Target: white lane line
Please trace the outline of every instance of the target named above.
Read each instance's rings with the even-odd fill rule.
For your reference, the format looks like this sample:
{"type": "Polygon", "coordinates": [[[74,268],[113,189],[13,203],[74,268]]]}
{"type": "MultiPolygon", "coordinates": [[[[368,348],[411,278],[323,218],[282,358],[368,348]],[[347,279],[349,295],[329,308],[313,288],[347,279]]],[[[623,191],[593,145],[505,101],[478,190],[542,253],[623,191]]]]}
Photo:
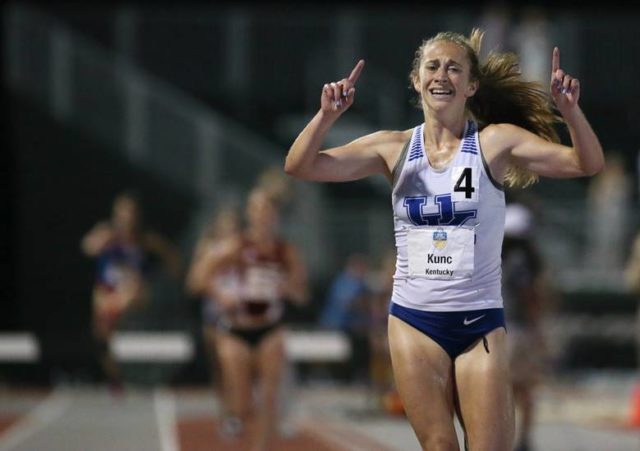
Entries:
{"type": "Polygon", "coordinates": [[[55,391],[50,395],[35,408],[15,423],[0,436],[0,451],[7,451],[14,448],[56,420],[67,411],[71,404],[72,400],[68,395],[64,394],[59,391],[55,391]]]}
{"type": "Polygon", "coordinates": [[[179,451],[176,429],[176,419],[175,400],[171,393],[163,389],[156,389],[154,392],[154,400],[155,412],[158,429],[161,451],[179,451]]]}

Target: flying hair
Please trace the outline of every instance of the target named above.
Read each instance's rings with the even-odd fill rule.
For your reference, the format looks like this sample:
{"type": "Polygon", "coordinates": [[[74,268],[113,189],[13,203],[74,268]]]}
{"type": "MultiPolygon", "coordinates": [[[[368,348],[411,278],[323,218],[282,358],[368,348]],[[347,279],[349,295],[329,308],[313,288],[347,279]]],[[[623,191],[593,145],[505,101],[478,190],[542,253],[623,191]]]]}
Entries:
{"type": "MultiPolygon", "coordinates": [[[[483,62],[479,58],[484,32],[478,28],[473,28],[469,37],[453,32],[441,32],[422,42],[421,46],[416,50],[410,74],[411,86],[418,77],[424,49],[434,43],[444,41],[453,43],[464,49],[470,63],[470,79],[478,81],[479,87],[475,94],[467,100],[467,113],[477,121],[480,130],[490,124],[499,123],[509,123],[523,128],[547,140],[554,142],[561,141],[554,126],[564,121],[556,111],[548,93],[539,82],[523,80],[517,54],[510,52],[501,53],[491,50],[483,62]]],[[[508,167],[505,176],[505,186],[525,188],[538,180],[537,174],[511,163],[508,167]]]]}

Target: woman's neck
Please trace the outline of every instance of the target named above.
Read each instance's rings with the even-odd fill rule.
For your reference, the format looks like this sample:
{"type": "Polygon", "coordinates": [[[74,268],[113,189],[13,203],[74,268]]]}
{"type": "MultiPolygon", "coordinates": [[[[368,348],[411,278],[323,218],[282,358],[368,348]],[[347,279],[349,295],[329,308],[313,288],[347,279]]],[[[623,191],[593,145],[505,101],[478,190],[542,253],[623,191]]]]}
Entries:
{"type": "Polygon", "coordinates": [[[118,226],[117,223],[114,228],[115,236],[121,241],[128,242],[126,243],[136,242],[138,238],[137,230],[131,228],[118,226]]]}
{"type": "Polygon", "coordinates": [[[439,147],[440,144],[461,139],[467,120],[466,115],[462,115],[458,113],[454,114],[445,114],[445,112],[439,113],[432,111],[425,110],[424,119],[425,123],[424,132],[426,142],[439,147]]]}
{"type": "Polygon", "coordinates": [[[252,241],[259,244],[263,243],[264,244],[271,243],[275,241],[275,233],[271,229],[262,227],[249,227],[246,231],[246,236],[252,241]]]}
{"type": "Polygon", "coordinates": [[[459,147],[466,124],[466,118],[458,116],[454,119],[448,119],[434,115],[429,115],[425,114],[425,124],[423,132],[424,146],[430,165],[436,169],[441,169],[451,161],[459,147]]]}

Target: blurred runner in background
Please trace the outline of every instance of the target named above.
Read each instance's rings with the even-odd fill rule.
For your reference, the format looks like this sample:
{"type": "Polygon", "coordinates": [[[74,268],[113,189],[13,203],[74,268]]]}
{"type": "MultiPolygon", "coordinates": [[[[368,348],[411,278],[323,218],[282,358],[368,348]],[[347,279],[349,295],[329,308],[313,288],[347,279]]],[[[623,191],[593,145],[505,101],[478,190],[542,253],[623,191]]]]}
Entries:
{"type": "Polygon", "coordinates": [[[280,237],[278,233],[279,211],[269,192],[256,187],[249,194],[246,206],[247,227],[240,233],[224,240],[219,249],[207,251],[191,278],[194,289],[207,291],[219,306],[220,315],[214,333],[222,373],[225,412],[221,424],[222,433],[229,439],[238,438],[249,420],[253,417],[250,440],[250,451],[265,451],[278,426],[282,385],[287,363],[284,342],[285,325],[282,320],[286,301],[302,304],[308,300],[306,270],[295,246],[280,237]],[[233,284],[226,277],[215,277],[221,274],[235,274],[236,280],[233,284]],[[255,381],[258,397],[253,400],[255,381]]]}
{"type": "Polygon", "coordinates": [[[81,240],[81,249],[86,255],[97,259],[97,269],[95,283],[93,289],[93,332],[96,340],[99,362],[112,389],[120,392],[124,386],[120,369],[110,350],[110,341],[121,319],[130,309],[143,307],[149,300],[150,296],[147,279],[151,257],[159,257],[166,271],[175,278],[180,277],[181,261],[178,249],[164,237],[156,232],[146,229],[143,225],[140,203],[136,196],[127,192],[117,195],[113,203],[111,219],[97,223],[81,240]]]}
{"type": "Polygon", "coordinates": [[[549,305],[549,292],[546,274],[542,258],[535,242],[533,216],[531,210],[522,203],[511,203],[506,206],[505,215],[505,233],[502,251],[502,292],[506,321],[508,325],[507,342],[507,351],[510,364],[516,411],[518,420],[516,431],[516,451],[532,451],[531,439],[535,413],[535,389],[541,381],[545,365],[546,349],[542,327],[542,319],[549,305]]]}
{"type": "MultiPolygon", "coordinates": [[[[224,242],[235,237],[241,233],[242,227],[241,215],[233,207],[224,207],[214,214],[196,243],[188,271],[186,281],[187,294],[191,297],[195,297],[200,302],[203,339],[209,361],[210,378],[215,392],[222,395],[220,380],[220,367],[216,350],[215,341],[216,326],[220,316],[220,305],[212,296],[211,285],[216,284],[235,289],[239,282],[237,272],[232,269],[214,275],[209,284],[199,284],[198,275],[201,265],[206,261],[205,257],[219,253],[224,246],[224,242]]],[[[217,396],[222,401],[224,396],[217,396]]]]}

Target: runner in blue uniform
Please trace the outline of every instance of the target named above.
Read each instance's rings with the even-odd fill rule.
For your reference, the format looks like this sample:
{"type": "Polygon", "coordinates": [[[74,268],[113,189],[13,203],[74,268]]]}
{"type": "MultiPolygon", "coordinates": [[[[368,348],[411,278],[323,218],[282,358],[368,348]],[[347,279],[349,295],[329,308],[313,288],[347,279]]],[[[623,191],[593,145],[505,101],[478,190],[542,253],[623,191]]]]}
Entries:
{"type": "Polygon", "coordinates": [[[406,413],[423,450],[459,450],[453,417],[456,412],[465,432],[466,448],[476,451],[512,451],[514,436],[514,414],[501,292],[500,256],[503,236],[505,202],[503,186],[526,186],[541,176],[560,178],[590,176],[600,171],[605,163],[600,143],[579,106],[580,82],[561,69],[559,49],[553,49],[550,96],[540,85],[521,79],[515,54],[491,53],[486,61],[478,61],[483,33],[475,28],[469,37],[446,31],[424,41],[417,50],[410,76],[424,114],[424,122],[404,131],[381,131],[362,137],[344,145],[320,151],[330,126],[354,103],[355,85],[365,64],[359,60],[349,77],[323,86],[320,109],[290,147],[284,171],[303,180],[343,182],[383,173],[391,183],[397,255],[388,331],[394,375],[406,413]],[[553,126],[560,120],[567,126],[572,144],[561,145],[553,126]]]}
{"type": "Polygon", "coordinates": [[[142,225],[139,202],[135,196],[129,193],[122,193],[114,200],[111,220],[98,222],[82,239],[81,248],[85,254],[97,260],[96,278],[93,289],[93,307],[92,311],[93,333],[98,347],[97,351],[99,360],[106,377],[113,390],[122,390],[122,374],[110,350],[110,340],[120,320],[126,312],[133,308],[142,306],[148,301],[149,291],[146,280],[149,267],[149,257],[154,254],[160,257],[168,273],[176,278],[180,274],[180,257],[177,248],[162,236],[157,233],[143,229],[142,225]]]}

